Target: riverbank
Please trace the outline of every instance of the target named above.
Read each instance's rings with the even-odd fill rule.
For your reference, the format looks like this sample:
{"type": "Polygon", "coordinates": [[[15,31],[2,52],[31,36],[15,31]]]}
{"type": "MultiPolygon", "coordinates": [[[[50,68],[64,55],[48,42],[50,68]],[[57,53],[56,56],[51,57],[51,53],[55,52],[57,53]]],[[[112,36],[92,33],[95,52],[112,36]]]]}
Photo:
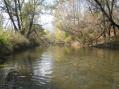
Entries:
{"type": "Polygon", "coordinates": [[[110,49],[119,50],[119,42],[117,41],[111,41],[113,42],[102,43],[91,46],[93,47],[106,49],[110,49]]]}
{"type": "Polygon", "coordinates": [[[9,55],[16,52],[24,51],[24,50],[38,46],[40,44],[38,42],[32,41],[28,39],[24,36],[19,33],[15,32],[7,31],[0,31],[0,56],[1,58],[9,55]]]}
{"type": "Polygon", "coordinates": [[[56,45],[60,46],[64,46],[71,47],[76,49],[85,48],[91,48],[89,47],[93,48],[91,47],[97,48],[106,49],[110,49],[119,50],[119,40],[117,39],[114,40],[115,39],[109,40],[108,40],[104,42],[98,42],[94,44],[89,44],[91,45],[87,44],[81,44],[80,42],[76,41],[68,43],[62,42],[63,43],[60,42],[52,45],[56,46],[56,45]]]}

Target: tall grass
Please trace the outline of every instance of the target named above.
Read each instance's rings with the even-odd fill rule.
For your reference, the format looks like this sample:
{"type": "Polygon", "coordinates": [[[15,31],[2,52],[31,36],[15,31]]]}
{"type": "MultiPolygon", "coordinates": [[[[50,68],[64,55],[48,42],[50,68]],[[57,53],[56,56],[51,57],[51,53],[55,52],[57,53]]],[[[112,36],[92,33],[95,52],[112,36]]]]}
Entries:
{"type": "Polygon", "coordinates": [[[9,35],[7,34],[8,33],[2,30],[0,30],[0,45],[4,45],[9,43],[10,39],[9,41],[9,35]]]}
{"type": "Polygon", "coordinates": [[[10,51],[10,52],[14,50],[14,48],[17,48],[21,45],[29,44],[30,43],[29,40],[19,33],[17,32],[10,31],[0,30],[0,53],[5,53],[9,51],[10,51]]]}

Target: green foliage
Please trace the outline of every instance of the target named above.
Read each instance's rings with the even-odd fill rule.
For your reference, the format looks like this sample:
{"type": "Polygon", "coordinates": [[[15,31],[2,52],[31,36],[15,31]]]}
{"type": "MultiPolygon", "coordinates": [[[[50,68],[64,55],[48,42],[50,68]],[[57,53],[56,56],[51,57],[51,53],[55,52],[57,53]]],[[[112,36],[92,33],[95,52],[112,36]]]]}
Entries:
{"type": "Polygon", "coordinates": [[[0,30],[0,44],[1,48],[0,52],[4,53],[5,52],[14,50],[15,47],[20,45],[29,44],[30,44],[29,40],[19,33],[17,32],[8,31],[0,30]]]}
{"type": "Polygon", "coordinates": [[[10,35],[9,34],[2,30],[0,30],[0,43],[1,45],[8,44],[9,44],[9,37],[10,35]]]}

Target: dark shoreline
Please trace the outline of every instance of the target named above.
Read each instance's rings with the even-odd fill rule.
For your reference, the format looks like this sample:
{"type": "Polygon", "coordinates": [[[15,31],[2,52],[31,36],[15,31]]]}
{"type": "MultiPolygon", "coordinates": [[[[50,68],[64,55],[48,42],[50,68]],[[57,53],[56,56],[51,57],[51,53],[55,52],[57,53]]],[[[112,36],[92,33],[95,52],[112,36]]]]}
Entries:
{"type": "Polygon", "coordinates": [[[4,62],[7,58],[8,57],[11,55],[15,55],[14,54],[22,52],[36,47],[40,46],[40,44],[35,44],[37,43],[33,44],[28,44],[16,45],[18,46],[11,48],[13,49],[8,49],[10,48],[6,45],[0,45],[0,64],[1,62],[2,61],[4,60],[4,62]]]}
{"type": "MultiPolygon", "coordinates": [[[[38,43],[30,43],[28,44],[22,44],[14,46],[12,49],[8,49],[10,48],[6,45],[0,45],[0,61],[3,60],[5,60],[8,56],[13,55],[17,53],[18,53],[34,48],[39,46],[43,47],[41,46],[45,47],[44,46],[46,47],[46,45],[42,45],[38,43]]],[[[94,48],[92,47],[96,48],[105,49],[115,50],[119,50],[119,43],[117,42],[109,42],[107,43],[103,43],[90,46],[88,46],[88,48],[94,48]]],[[[59,45],[62,46],[67,46],[65,45],[59,45]]],[[[85,47],[87,48],[87,46],[85,47]]],[[[83,48],[85,48],[84,46],[83,48]]]]}
{"type": "Polygon", "coordinates": [[[117,42],[107,42],[109,43],[105,43],[97,44],[90,47],[92,47],[104,49],[108,49],[115,50],[119,50],[119,43],[117,42]]]}

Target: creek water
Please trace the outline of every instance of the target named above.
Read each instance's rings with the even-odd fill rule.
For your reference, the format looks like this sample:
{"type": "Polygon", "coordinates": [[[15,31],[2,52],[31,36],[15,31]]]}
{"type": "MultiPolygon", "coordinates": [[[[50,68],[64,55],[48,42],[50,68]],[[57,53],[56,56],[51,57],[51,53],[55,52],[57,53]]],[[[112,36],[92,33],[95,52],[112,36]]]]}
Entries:
{"type": "Polygon", "coordinates": [[[115,50],[98,49],[92,48],[87,48],[75,49],[67,47],[60,47],[54,46],[56,47],[41,48],[37,48],[13,55],[9,57],[8,58],[5,63],[0,64],[0,89],[119,89],[119,51],[115,50]]]}

